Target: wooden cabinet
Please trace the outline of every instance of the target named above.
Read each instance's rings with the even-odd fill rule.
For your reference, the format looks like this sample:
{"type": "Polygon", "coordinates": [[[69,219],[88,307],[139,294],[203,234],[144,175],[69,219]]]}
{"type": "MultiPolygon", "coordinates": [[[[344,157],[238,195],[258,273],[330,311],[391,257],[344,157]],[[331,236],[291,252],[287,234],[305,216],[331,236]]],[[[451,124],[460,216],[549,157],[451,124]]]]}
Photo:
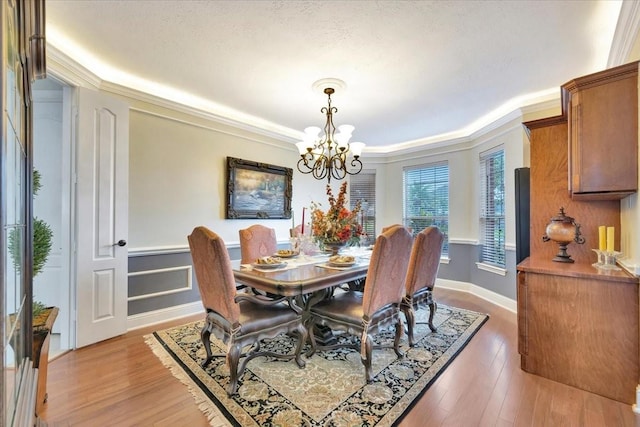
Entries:
{"type": "MultiPolygon", "coordinates": [[[[522,370],[626,403],[636,403],[636,389],[640,375],[640,320],[638,278],[623,271],[603,273],[591,265],[597,259],[592,249],[598,247],[598,226],[605,224],[620,228],[620,198],[637,190],[638,62],[630,65],[574,80],[563,87],[563,115],[524,123],[530,139],[530,257],[517,265],[518,343],[522,370]],[[570,264],[551,261],[558,251],[556,242],[542,240],[547,224],[561,207],[580,224],[585,243],[581,245],[574,242],[569,245],[568,251],[575,263],[570,264]],[[567,192],[567,180],[571,191],[567,192]]],[[[620,238],[617,232],[615,247],[620,248],[620,238]]]]}
{"type": "Polygon", "coordinates": [[[636,192],[638,183],[638,61],[572,80],[562,86],[563,108],[568,118],[569,154],[569,169],[568,180],[570,194],[574,200],[611,200],[620,199],[636,192]]]}
{"type": "Polygon", "coordinates": [[[625,403],[634,404],[639,375],[639,322],[638,279],[622,271],[603,274],[587,264],[566,264],[528,258],[518,265],[518,345],[523,370],[625,403]]]}

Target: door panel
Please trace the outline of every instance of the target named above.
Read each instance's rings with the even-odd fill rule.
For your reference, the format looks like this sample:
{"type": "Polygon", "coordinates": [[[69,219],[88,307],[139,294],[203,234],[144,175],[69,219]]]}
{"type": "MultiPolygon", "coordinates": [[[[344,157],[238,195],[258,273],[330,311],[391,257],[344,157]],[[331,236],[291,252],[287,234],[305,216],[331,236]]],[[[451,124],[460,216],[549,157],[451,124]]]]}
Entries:
{"type": "Polygon", "coordinates": [[[113,99],[91,90],[78,88],[78,110],[76,207],[77,211],[76,247],[77,285],[77,333],[76,346],[80,347],[125,333],[127,317],[127,282],[128,256],[126,247],[119,246],[115,243],[128,237],[128,106],[120,100],[113,99]]]}

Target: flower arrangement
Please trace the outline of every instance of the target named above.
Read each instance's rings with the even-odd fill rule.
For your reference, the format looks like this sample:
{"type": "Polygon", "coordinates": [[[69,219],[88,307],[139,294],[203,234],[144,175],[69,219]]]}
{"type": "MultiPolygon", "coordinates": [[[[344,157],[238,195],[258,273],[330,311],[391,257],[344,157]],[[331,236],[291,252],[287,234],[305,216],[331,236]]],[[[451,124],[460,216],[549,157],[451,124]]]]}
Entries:
{"type": "Polygon", "coordinates": [[[321,204],[316,202],[311,202],[312,231],[315,241],[322,245],[333,244],[346,244],[353,245],[358,243],[363,232],[362,226],[358,221],[358,216],[361,210],[361,205],[359,200],[354,209],[350,211],[346,206],[346,196],[347,184],[345,181],[341,186],[337,199],[335,198],[329,185],[326,190],[330,207],[325,213],[321,208],[321,204]]]}

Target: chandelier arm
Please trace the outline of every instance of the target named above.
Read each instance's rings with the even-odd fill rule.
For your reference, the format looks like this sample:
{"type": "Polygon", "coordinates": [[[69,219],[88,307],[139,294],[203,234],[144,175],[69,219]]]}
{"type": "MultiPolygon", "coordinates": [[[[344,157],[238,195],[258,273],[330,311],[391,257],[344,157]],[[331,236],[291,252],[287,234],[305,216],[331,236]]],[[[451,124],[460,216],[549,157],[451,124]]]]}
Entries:
{"type": "Polygon", "coordinates": [[[344,159],[344,155],[339,153],[335,153],[331,158],[331,173],[334,178],[338,180],[344,179],[346,176],[346,167],[344,159]]]}
{"type": "Polygon", "coordinates": [[[309,165],[305,155],[302,155],[300,159],[298,160],[297,167],[299,171],[300,172],[304,174],[308,174],[312,172],[313,170],[309,165]],[[307,169],[303,169],[303,168],[303,167],[307,169]]]}
{"type": "Polygon", "coordinates": [[[323,179],[329,175],[330,171],[330,167],[328,167],[326,155],[322,154],[315,161],[312,170],[314,178],[319,180],[323,179]]]}
{"type": "Polygon", "coordinates": [[[350,171],[345,168],[346,173],[350,175],[355,175],[361,172],[363,167],[363,165],[359,158],[354,158],[350,161],[351,166],[358,169],[356,169],[352,171],[350,171]]]}

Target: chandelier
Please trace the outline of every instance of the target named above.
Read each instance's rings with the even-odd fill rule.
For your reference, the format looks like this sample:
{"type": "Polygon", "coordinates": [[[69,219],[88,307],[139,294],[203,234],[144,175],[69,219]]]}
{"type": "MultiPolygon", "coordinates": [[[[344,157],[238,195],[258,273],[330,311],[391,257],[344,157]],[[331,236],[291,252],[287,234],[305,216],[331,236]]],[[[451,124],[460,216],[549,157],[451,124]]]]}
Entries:
{"type": "MultiPolygon", "coordinates": [[[[302,141],[296,144],[301,157],[298,162],[297,167],[302,174],[311,174],[316,179],[321,180],[326,178],[330,184],[331,178],[339,180],[343,179],[348,175],[358,174],[362,169],[362,163],[359,159],[365,144],[361,142],[355,142],[349,143],[354,127],[350,125],[340,125],[336,134],[336,128],[333,122],[333,114],[337,112],[337,108],[331,105],[331,96],[335,91],[334,87],[325,87],[323,92],[327,95],[328,105],[320,110],[326,115],[326,122],[324,126],[324,135],[320,136],[321,128],[315,126],[307,127],[302,141]]],[[[332,79],[332,83],[336,83],[336,79],[332,79]]],[[[313,85],[317,87],[320,81],[313,85]]]]}

